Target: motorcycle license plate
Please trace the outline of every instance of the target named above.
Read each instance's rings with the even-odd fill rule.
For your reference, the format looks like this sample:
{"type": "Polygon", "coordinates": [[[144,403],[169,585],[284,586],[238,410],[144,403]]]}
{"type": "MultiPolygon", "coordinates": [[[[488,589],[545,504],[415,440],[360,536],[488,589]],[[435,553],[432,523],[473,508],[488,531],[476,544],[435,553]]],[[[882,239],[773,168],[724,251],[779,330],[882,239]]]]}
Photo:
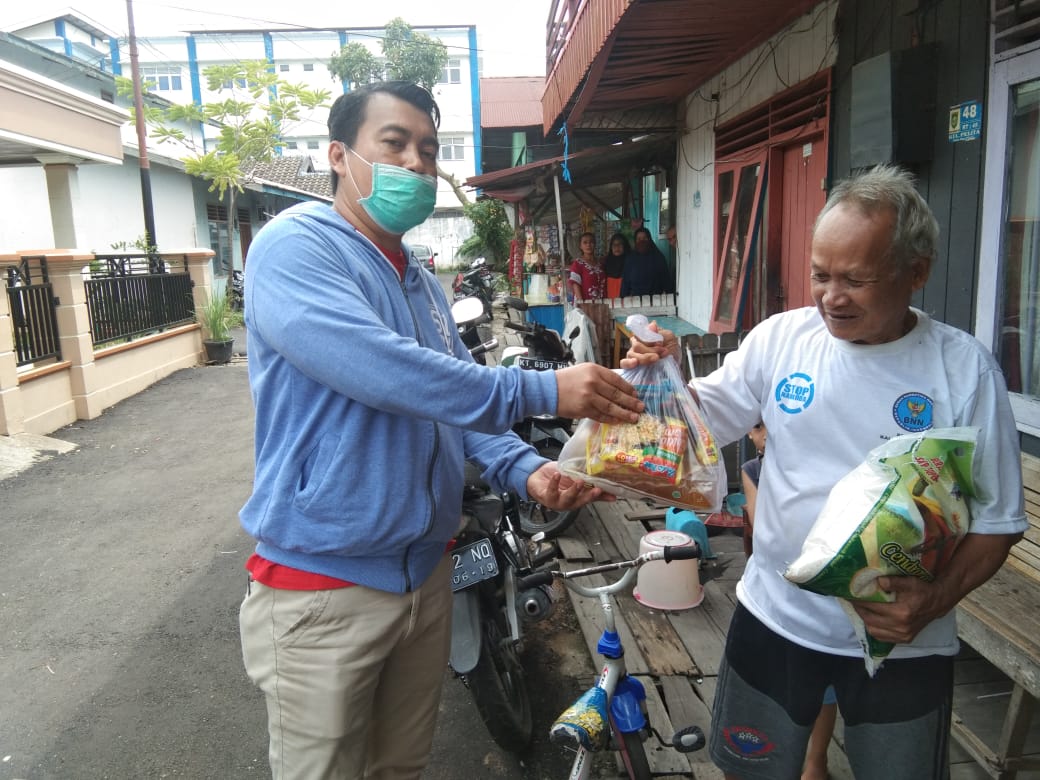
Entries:
{"type": "Polygon", "coordinates": [[[561,361],[534,358],[527,356],[518,356],[516,359],[516,365],[523,369],[546,370],[555,370],[569,367],[568,363],[561,361]]]}
{"type": "Polygon", "coordinates": [[[452,590],[457,591],[497,575],[499,571],[493,548],[489,540],[485,538],[452,551],[453,564],[452,581],[452,590]]]}

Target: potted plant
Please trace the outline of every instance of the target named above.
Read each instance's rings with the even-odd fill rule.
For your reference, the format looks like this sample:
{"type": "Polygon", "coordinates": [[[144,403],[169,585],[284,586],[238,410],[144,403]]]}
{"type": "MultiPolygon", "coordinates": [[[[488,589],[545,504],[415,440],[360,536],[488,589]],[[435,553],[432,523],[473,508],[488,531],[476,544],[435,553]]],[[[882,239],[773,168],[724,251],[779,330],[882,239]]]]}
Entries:
{"type": "Polygon", "coordinates": [[[233,339],[230,330],[232,323],[233,313],[227,296],[210,294],[204,304],[196,310],[196,318],[203,330],[203,342],[206,352],[207,362],[221,364],[229,362],[232,356],[233,339]]]}

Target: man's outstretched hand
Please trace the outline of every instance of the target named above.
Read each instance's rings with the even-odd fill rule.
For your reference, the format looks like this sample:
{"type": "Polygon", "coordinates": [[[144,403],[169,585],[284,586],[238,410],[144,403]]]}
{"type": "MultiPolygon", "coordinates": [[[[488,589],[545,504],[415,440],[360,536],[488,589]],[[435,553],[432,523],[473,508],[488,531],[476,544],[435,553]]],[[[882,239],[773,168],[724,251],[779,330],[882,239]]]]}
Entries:
{"type": "Polygon", "coordinates": [[[553,510],[564,511],[578,508],[594,501],[615,501],[615,497],[598,488],[573,479],[560,473],[555,462],[550,462],[544,464],[529,476],[527,483],[528,494],[530,498],[553,510]]]}
{"type": "Polygon", "coordinates": [[[594,363],[582,363],[556,372],[558,395],[557,415],[569,418],[590,418],[603,423],[612,424],[633,423],[638,420],[638,414],[645,406],[637,397],[635,388],[613,371],[594,363]]]}

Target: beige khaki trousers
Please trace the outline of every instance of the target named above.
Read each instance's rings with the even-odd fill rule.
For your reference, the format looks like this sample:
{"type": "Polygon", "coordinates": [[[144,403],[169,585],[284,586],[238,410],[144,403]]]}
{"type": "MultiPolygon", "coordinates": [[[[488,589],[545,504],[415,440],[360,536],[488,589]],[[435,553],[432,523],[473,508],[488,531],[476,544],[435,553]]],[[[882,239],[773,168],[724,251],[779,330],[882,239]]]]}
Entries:
{"type": "Polygon", "coordinates": [[[240,628],[244,662],[248,675],[265,694],[270,742],[269,757],[274,780],[334,780],[419,778],[428,760],[449,652],[451,623],[450,556],[446,556],[425,584],[412,594],[392,594],[360,586],[318,591],[273,590],[253,581],[240,609],[240,628]]]}

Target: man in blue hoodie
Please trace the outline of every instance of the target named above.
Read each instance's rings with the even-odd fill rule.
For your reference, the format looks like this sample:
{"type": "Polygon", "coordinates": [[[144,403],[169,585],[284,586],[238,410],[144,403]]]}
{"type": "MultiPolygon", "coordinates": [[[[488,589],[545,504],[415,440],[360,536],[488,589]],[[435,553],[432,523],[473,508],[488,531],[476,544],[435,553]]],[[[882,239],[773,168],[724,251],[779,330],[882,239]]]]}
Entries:
{"type": "Polygon", "coordinates": [[[286,210],[259,232],[248,253],[245,300],[251,386],[256,415],[254,492],[239,514],[244,528],[259,541],[247,565],[252,580],[240,614],[245,669],[267,698],[272,773],[275,778],[418,778],[428,758],[450,644],[449,542],[459,526],[465,459],[476,461],[496,490],[515,490],[555,509],[571,509],[606,496],[566,477],[509,431],[524,416],[547,413],[633,423],[642,407],[630,385],[603,367],[588,363],[553,373],[478,366],[460,341],[440,285],[414,261],[400,237],[432,214],[436,197],[438,107],[427,90],[405,82],[382,82],[339,96],[328,117],[334,204],[306,203],[286,210]]]}

